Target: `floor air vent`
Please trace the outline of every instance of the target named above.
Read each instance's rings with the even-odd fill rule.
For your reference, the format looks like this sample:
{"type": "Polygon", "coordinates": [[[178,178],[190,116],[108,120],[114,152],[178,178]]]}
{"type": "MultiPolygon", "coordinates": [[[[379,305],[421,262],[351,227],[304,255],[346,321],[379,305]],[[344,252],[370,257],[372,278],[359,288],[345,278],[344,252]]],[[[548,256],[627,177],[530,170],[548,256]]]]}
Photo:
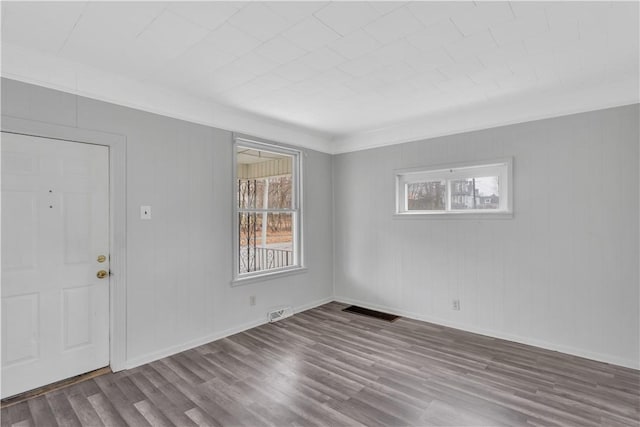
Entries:
{"type": "Polygon", "coordinates": [[[372,317],[390,322],[397,320],[400,316],[393,315],[388,313],[381,312],[357,306],[352,305],[342,310],[344,311],[365,316],[372,317]]]}
{"type": "Polygon", "coordinates": [[[283,308],[268,312],[268,322],[271,323],[278,321],[291,316],[293,315],[293,311],[291,307],[285,307],[283,308]]]}

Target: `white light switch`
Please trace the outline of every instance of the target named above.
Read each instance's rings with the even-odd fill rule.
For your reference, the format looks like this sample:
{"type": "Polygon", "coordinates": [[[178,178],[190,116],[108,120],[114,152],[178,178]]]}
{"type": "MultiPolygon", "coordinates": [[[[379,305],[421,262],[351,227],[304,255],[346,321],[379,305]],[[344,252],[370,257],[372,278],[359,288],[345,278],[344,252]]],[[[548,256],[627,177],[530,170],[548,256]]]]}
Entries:
{"type": "Polygon", "coordinates": [[[140,211],[140,218],[143,219],[151,219],[151,206],[141,206],[140,211]]]}

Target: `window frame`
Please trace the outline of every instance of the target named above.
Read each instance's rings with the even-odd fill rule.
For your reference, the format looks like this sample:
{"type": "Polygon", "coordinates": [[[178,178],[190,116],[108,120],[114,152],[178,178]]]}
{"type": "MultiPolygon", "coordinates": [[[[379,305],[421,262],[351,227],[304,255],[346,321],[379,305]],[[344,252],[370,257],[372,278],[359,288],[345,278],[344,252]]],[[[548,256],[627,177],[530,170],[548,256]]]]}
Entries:
{"type": "Polygon", "coordinates": [[[303,152],[298,148],[278,143],[240,135],[234,135],[232,148],[232,178],[233,182],[232,201],[232,226],[233,268],[231,285],[236,286],[307,271],[304,261],[303,226],[303,152]],[[265,209],[261,208],[245,209],[238,206],[237,152],[239,147],[281,154],[292,157],[292,183],[293,189],[291,209],[265,209]],[[294,265],[280,268],[243,273],[239,271],[240,263],[238,255],[240,250],[239,237],[239,213],[248,211],[260,213],[267,212],[291,212],[293,219],[293,247],[294,265]]]}
{"type": "Polygon", "coordinates": [[[513,159],[510,157],[483,161],[427,166],[394,170],[394,217],[399,218],[459,218],[474,219],[489,218],[496,219],[513,217],[513,159]],[[500,209],[451,209],[451,193],[452,181],[486,176],[498,176],[500,184],[500,209]],[[445,210],[408,210],[407,186],[413,182],[445,181],[446,189],[445,210]]]}

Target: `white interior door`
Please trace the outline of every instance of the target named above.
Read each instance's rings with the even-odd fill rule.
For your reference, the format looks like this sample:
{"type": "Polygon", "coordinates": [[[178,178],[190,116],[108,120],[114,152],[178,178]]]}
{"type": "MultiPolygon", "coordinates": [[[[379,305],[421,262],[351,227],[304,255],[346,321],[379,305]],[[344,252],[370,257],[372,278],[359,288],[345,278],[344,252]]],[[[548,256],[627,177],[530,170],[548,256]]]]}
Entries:
{"type": "Polygon", "coordinates": [[[2,248],[2,327],[1,331],[2,363],[1,394],[3,398],[109,365],[109,275],[99,279],[98,271],[109,272],[109,147],[12,134],[2,133],[1,147],[2,163],[2,212],[1,216],[2,248]]]}

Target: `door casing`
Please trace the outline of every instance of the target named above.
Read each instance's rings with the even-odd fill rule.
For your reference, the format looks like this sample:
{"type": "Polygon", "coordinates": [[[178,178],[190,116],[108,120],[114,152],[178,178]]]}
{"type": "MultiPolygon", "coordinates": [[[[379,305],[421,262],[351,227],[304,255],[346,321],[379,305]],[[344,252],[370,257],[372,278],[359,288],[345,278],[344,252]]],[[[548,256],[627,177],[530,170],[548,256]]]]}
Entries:
{"type": "Polygon", "coordinates": [[[123,135],[33,121],[6,116],[2,116],[1,132],[10,133],[55,139],[73,142],[108,146],[110,150],[109,163],[109,208],[110,234],[109,238],[111,275],[109,296],[110,312],[109,351],[110,366],[113,371],[119,371],[126,368],[126,137],[123,135]]]}

